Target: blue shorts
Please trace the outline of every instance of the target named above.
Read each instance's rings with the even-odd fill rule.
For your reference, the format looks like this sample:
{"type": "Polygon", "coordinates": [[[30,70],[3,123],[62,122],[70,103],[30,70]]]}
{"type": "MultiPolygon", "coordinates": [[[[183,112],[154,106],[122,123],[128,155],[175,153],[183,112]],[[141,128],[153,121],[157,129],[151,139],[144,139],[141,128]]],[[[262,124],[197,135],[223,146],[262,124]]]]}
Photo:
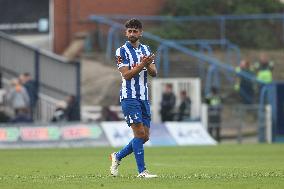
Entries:
{"type": "Polygon", "coordinates": [[[149,129],[150,127],[151,115],[149,102],[146,100],[140,100],[132,98],[126,98],[128,99],[123,99],[121,102],[122,110],[124,114],[124,116],[129,127],[132,124],[143,123],[143,125],[148,127],[149,129]]]}

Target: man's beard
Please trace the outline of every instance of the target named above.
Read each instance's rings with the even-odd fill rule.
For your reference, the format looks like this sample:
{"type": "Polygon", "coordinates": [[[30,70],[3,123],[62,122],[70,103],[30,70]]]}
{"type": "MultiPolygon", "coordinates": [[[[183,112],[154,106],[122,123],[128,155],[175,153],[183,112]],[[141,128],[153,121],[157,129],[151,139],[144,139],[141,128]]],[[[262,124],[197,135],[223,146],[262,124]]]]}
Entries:
{"type": "Polygon", "coordinates": [[[137,41],[138,39],[139,41],[139,37],[138,37],[130,36],[132,37],[128,37],[128,40],[132,43],[136,43],[137,41]]]}

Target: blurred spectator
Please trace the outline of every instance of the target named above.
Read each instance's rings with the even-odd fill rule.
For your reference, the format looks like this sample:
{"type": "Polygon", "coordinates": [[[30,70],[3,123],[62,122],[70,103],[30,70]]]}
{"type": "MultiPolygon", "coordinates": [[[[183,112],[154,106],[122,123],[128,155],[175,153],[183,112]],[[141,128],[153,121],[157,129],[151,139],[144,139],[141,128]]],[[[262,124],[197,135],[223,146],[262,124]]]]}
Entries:
{"type": "Polygon", "coordinates": [[[274,66],[274,62],[269,60],[269,57],[265,54],[263,52],[260,56],[259,61],[254,63],[254,71],[255,69],[257,79],[265,83],[271,83],[273,79],[273,77],[272,73],[274,66]]]}
{"type": "Polygon", "coordinates": [[[19,76],[20,81],[22,84],[26,89],[30,99],[30,107],[31,115],[33,115],[34,109],[36,105],[38,98],[38,94],[37,87],[35,82],[32,78],[30,74],[31,73],[24,73],[19,76]]]}
{"type": "Polygon", "coordinates": [[[34,121],[32,120],[30,115],[29,110],[28,108],[19,108],[15,116],[15,117],[10,120],[11,123],[30,123],[34,121]]]}
{"type": "Polygon", "coordinates": [[[10,118],[6,113],[4,107],[1,103],[0,101],[0,123],[5,123],[9,122],[10,118]]]}
{"type": "Polygon", "coordinates": [[[68,96],[66,100],[67,104],[66,111],[65,109],[65,114],[67,121],[80,121],[80,108],[75,96],[71,95],[69,96],[68,96]]]}
{"type": "Polygon", "coordinates": [[[51,120],[51,122],[62,122],[66,121],[65,110],[66,110],[66,106],[67,106],[65,101],[59,101],[56,106],[56,107],[55,111],[51,120]]]}
{"type": "Polygon", "coordinates": [[[6,90],[0,88],[0,104],[4,104],[4,98],[6,94],[6,90]]]}
{"type": "Polygon", "coordinates": [[[181,103],[180,103],[178,111],[177,119],[178,121],[182,121],[186,119],[190,119],[191,113],[190,115],[191,109],[191,100],[189,96],[188,98],[186,91],[184,90],[180,92],[181,103]]]}
{"type": "Polygon", "coordinates": [[[113,112],[108,106],[104,106],[102,109],[102,115],[100,119],[100,121],[118,121],[120,120],[117,114],[115,113],[117,112],[113,112]]]}
{"type": "Polygon", "coordinates": [[[0,71],[0,89],[3,88],[2,83],[2,73],[0,71]]]}
{"type": "Polygon", "coordinates": [[[4,101],[4,97],[6,93],[7,92],[3,89],[1,88],[3,87],[2,84],[2,76],[0,71],[0,123],[5,123],[9,122],[10,118],[6,113],[5,110],[4,101]]]}
{"type": "MultiPolygon", "coordinates": [[[[244,104],[252,104],[254,100],[254,86],[252,81],[241,76],[240,75],[237,79],[236,83],[234,87],[237,92],[239,92],[239,94],[244,104]]],[[[250,66],[250,62],[246,60],[242,60],[240,63],[240,66],[236,68],[236,73],[239,75],[239,73],[244,73],[249,75],[254,76],[254,74],[250,66]]]]}
{"type": "Polygon", "coordinates": [[[176,101],[176,98],[173,92],[172,86],[173,85],[168,83],[165,87],[165,90],[162,95],[161,108],[160,112],[161,116],[162,122],[169,121],[173,121],[174,115],[174,109],[176,101]]]}
{"type": "Polygon", "coordinates": [[[207,95],[205,100],[207,105],[208,105],[208,130],[211,136],[217,140],[218,141],[222,140],[221,139],[220,135],[221,125],[221,117],[222,105],[222,101],[221,97],[218,92],[218,90],[216,87],[212,87],[211,89],[211,93],[208,95],[207,95]]]}
{"type": "Polygon", "coordinates": [[[11,81],[11,85],[10,87],[7,95],[7,99],[8,103],[14,111],[14,112],[16,116],[19,110],[20,109],[25,109],[29,110],[30,104],[30,100],[27,92],[25,88],[25,87],[22,86],[18,80],[19,79],[14,79],[11,81]]]}

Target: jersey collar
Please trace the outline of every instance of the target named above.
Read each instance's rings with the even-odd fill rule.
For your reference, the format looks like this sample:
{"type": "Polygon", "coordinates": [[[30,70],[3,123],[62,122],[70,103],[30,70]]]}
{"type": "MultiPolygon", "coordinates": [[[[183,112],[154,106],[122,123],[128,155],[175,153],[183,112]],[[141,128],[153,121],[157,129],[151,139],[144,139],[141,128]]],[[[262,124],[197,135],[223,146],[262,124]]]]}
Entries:
{"type": "Polygon", "coordinates": [[[132,45],[129,41],[126,41],[126,45],[128,48],[139,49],[140,49],[141,45],[141,44],[140,42],[137,48],[136,48],[133,46],[132,45]]]}

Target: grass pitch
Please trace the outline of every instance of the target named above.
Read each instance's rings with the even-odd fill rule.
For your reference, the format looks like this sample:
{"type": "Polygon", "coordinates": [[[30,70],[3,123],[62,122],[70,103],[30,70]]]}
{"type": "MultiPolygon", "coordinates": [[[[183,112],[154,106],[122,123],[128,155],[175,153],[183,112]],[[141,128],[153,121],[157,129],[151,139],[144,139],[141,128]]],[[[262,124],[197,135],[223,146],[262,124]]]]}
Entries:
{"type": "Polygon", "coordinates": [[[61,149],[32,149],[10,150],[0,150],[0,189],[13,188],[25,189],[38,188],[64,188],[68,189],[89,188],[95,189],[100,188],[134,189],[175,188],[179,189],[198,188],[208,188],[212,189],[219,188],[242,189],[275,188],[284,189],[284,144],[262,145],[257,145],[225,145],[200,147],[179,147],[145,148],[147,166],[151,172],[158,174],[160,178],[152,179],[142,179],[136,178],[136,167],[133,154],[124,159],[120,167],[120,176],[116,178],[109,176],[109,170],[110,162],[107,155],[118,149],[108,148],[61,149]]]}

